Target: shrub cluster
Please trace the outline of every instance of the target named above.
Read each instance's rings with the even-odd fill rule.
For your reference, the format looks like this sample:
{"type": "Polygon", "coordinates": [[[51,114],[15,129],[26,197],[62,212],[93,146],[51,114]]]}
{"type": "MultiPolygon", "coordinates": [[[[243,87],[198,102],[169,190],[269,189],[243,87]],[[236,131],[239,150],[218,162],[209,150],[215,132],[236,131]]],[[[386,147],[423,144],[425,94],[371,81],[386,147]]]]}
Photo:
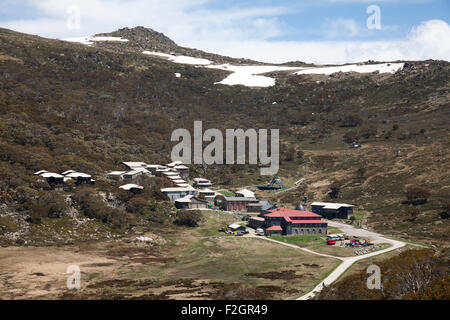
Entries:
{"type": "Polygon", "coordinates": [[[202,215],[201,211],[197,210],[178,210],[175,217],[174,223],[181,226],[197,227],[200,222],[202,219],[202,215]]]}

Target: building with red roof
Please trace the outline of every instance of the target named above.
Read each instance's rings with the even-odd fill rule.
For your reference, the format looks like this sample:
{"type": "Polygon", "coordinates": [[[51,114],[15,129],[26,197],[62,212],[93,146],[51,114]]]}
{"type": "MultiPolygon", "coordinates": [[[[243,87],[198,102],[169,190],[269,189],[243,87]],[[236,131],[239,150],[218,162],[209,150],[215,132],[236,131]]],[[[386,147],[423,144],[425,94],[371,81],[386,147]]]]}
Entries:
{"type": "Polygon", "coordinates": [[[281,226],[272,226],[267,228],[266,229],[266,230],[271,231],[282,231],[282,230],[281,226]]]}
{"type": "Polygon", "coordinates": [[[312,212],[296,210],[284,207],[279,207],[265,212],[261,215],[264,219],[264,228],[267,235],[279,234],[288,235],[296,234],[300,235],[315,234],[327,234],[327,222],[321,220],[321,216],[312,212]]]}

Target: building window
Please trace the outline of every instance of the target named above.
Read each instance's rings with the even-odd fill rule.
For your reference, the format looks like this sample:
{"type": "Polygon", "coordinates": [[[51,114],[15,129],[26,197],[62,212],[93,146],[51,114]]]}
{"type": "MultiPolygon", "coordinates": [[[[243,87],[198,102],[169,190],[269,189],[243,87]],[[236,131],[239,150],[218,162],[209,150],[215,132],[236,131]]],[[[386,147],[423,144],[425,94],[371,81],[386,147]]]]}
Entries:
{"type": "Polygon", "coordinates": [[[322,230],[320,229],[318,229],[318,233],[321,234],[322,232],[322,230]]]}

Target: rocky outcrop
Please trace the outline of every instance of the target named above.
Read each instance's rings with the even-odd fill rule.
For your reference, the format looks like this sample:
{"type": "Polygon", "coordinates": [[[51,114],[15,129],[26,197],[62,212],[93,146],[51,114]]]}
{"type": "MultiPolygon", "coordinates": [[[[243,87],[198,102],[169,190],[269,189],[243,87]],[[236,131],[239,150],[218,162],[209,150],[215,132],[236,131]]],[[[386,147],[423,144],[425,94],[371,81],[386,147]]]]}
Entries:
{"type": "Polygon", "coordinates": [[[178,47],[176,43],[162,33],[154,31],[153,29],[137,26],[139,27],[130,28],[126,27],[118,30],[111,33],[105,33],[95,35],[97,36],[104,36],[121,37],[127,39],[133,43],[139,45],[142,49],[149,50],[153,50],[161,52],[164,52],[176,49],[178,47]]]}

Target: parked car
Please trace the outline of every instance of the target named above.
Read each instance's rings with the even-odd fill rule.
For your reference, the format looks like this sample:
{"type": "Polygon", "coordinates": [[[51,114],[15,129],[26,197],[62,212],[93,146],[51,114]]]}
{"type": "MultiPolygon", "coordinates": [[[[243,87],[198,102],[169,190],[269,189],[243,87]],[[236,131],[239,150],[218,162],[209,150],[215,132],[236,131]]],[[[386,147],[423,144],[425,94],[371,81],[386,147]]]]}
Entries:
{"type": "Polygon", "coordinates": [[[346,246],[350,246],[352,247],[361,245],[361,243],[359,239],[355,238],[354,238],[350,240],[350,242],[345,243],[346,246]]]}
{"type": "Polygon", "coordinates": [[[345,238],[343,234],[331,234],[327,235],[327,240],[329,239],[333,239],[337,241],[341,241],[345,240],[345,238]]]}
{"type": "Polygon", "coordinates": [[[265,234],[263,229],[261,228],[257,228],[256,230],[256,234],[262,236],[266,235],[265,234]]]}
{"type": "Polygon", "coordinates": [[[340,241],[344,241],[345,239],[344,235],[342,234],[337,234],[336,240],[340,241]]]}

